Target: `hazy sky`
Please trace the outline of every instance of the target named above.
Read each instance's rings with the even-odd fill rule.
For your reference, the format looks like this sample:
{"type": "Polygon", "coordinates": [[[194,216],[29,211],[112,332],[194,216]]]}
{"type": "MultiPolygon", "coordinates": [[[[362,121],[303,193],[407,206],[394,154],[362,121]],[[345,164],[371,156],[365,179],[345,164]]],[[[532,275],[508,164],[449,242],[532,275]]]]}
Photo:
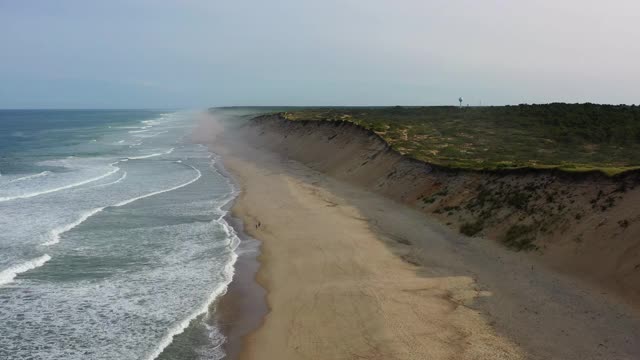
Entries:
{"type": "Polygon", "coordinates": [[[410,105],[454,104],[461,95],[472,105],[554,102],[640,103],[640,0],[503,0],[392,0],[220,0],[109,0],[0,0],[0,108],[60,107],[75,108],[199,107],[225,105],[410,105]]]}

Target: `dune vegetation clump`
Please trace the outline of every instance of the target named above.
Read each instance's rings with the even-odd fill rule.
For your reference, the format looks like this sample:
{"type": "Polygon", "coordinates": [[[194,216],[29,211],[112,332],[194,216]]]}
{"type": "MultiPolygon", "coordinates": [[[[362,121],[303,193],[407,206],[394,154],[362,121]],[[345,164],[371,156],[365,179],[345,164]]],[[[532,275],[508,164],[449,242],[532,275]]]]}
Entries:
{"type": "Polygon", "coordinates": [[[534,243],[535,238],[534,233],[535,227],[530,225],[515,224],[510,227],[506,232],[503,238],[503,243],[508,247],[518,251],[523,250],[527,251],[534,250],[538,247],[534,243]]]}
{"type": "Polygon", "coordinates": [[[540,105],[472,107],[434,106],[429,107],[325,108],[294,109],[279,114],[286,119],[296,121],[310,121],[314,120],[351,122],[376,133],[394,149],[402,154],[428,163],[455,168],[482,170],[492,170],[522,168],[558,168],[566,171],[579,172],[596,170],[611,175],[640,167],[640,107],[623,105],[571,104],[553,103],[540,105]]]}

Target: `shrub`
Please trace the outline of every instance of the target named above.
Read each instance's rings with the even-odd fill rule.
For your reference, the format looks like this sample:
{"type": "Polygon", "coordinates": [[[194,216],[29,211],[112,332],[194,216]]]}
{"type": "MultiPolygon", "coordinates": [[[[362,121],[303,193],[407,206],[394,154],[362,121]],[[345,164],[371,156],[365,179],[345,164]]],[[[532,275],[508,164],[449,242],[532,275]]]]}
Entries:
{"type": "Polygon", "coordinates": [[[615,191],[618,192],[623,192],[623,193],[627,191],[627,186],[626,182],[621,182],[617,187],[615,191]]]}
{"type": "Polygon", "coordinates": [[[460,226],[460,232],[461,233],[467,236],[473,236],[480,232],[483,228],[484,223],[483,225],[482,221],[478,220],[478,221],[471,223],[466,223],[460,226]]]}
{"type": "Polygon", "coordinates": [[[518,193],[513,193],[509,195],[507,199],[507,203],[511,206],[517,209],[522,210],[526,209],[526,208],[528,204],[529,198],[528,194],[520,192],[516,192],[518,193]]]}
{"type": "Polygon", "coordinates": [[[519,251],[523,250],[528,251],[537,249],[537,246],[533,243],[534,239],[534,226],[528,225],[515,224],[510,227],[505,234],[503,238],[503,243],[508,247],[519,251]]]}
{"type": "Polygon", "coordinates": [[[427,197],[429,198],[424,198],[422,199],[423,203],[427,204],[431,204],[431,203],[435,202],[436,198],[434,197],[427,197]]]}

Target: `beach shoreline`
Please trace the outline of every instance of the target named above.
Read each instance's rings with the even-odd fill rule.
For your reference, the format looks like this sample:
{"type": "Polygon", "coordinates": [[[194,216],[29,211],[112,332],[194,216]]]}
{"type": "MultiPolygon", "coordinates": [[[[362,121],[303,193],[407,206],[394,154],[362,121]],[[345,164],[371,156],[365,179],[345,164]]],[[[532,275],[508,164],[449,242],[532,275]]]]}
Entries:
{"type": "Polygon", "coordinates": [[[216,302],[215,311],[216,323],[226,340],[223,346],[225,354],[225,359],[237,359],[243,347],[244,338],[260,326],[268,310],[265,301],[265,290],[255,280],[256,275],[260,264],[257,259],[260,251],[260,242],[247,236],[243,231],[243,226],[240,220],[232,216],[227,216],[226,220],[234,229],[242,241],[236,250],[238,254],[238,258],[235,264],[234,278],[228,286],[226,293],[216,302]]]}
{"type": "Polygon", "coordinates": [[[225,221],[231,226],[240,242],[235,250],[238,257],[234,265],[234,275],[232,280],[227,286],[225,293],[216,300],[214,305],[215,317],[215,322],[226,341],[222,344],[226,359],[237,359],[243,347],[243,343],[246,336],[259,327],[268,311],[265,300],[266,291],[255,279],[260,265],[258,258],[260,251],[261,241],[249,236],[245,228],[245,224],[241,216],[234,213],[234,207],[238,198],[242,196],[241,185],[237,178],[225,168],[223,160],[220,156],[213,166],[231,182],[236,190],[236,196],[225,207],[227,213],[224,217],[225,221]]]}

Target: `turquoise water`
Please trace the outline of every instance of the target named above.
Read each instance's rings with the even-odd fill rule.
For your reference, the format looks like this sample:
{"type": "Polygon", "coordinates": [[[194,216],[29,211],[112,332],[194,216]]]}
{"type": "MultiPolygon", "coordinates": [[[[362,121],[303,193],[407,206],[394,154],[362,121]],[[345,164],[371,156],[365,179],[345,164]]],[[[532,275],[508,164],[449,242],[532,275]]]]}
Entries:
{"type": "Polygon", "coordinates": [[[220,345],[224,340],[207,310],[215,298],[223,292],[232,275],[238,238],[224,219],[224,207],[235,195],[233,186],[215,167],[216,158],[204,146],[190,143],[189,138],[194,125],[194,114],[184,112],[80,110],[32,111],[0,111],[0,325],[0,359],[154,359],[223,358],[220,345]]]}

